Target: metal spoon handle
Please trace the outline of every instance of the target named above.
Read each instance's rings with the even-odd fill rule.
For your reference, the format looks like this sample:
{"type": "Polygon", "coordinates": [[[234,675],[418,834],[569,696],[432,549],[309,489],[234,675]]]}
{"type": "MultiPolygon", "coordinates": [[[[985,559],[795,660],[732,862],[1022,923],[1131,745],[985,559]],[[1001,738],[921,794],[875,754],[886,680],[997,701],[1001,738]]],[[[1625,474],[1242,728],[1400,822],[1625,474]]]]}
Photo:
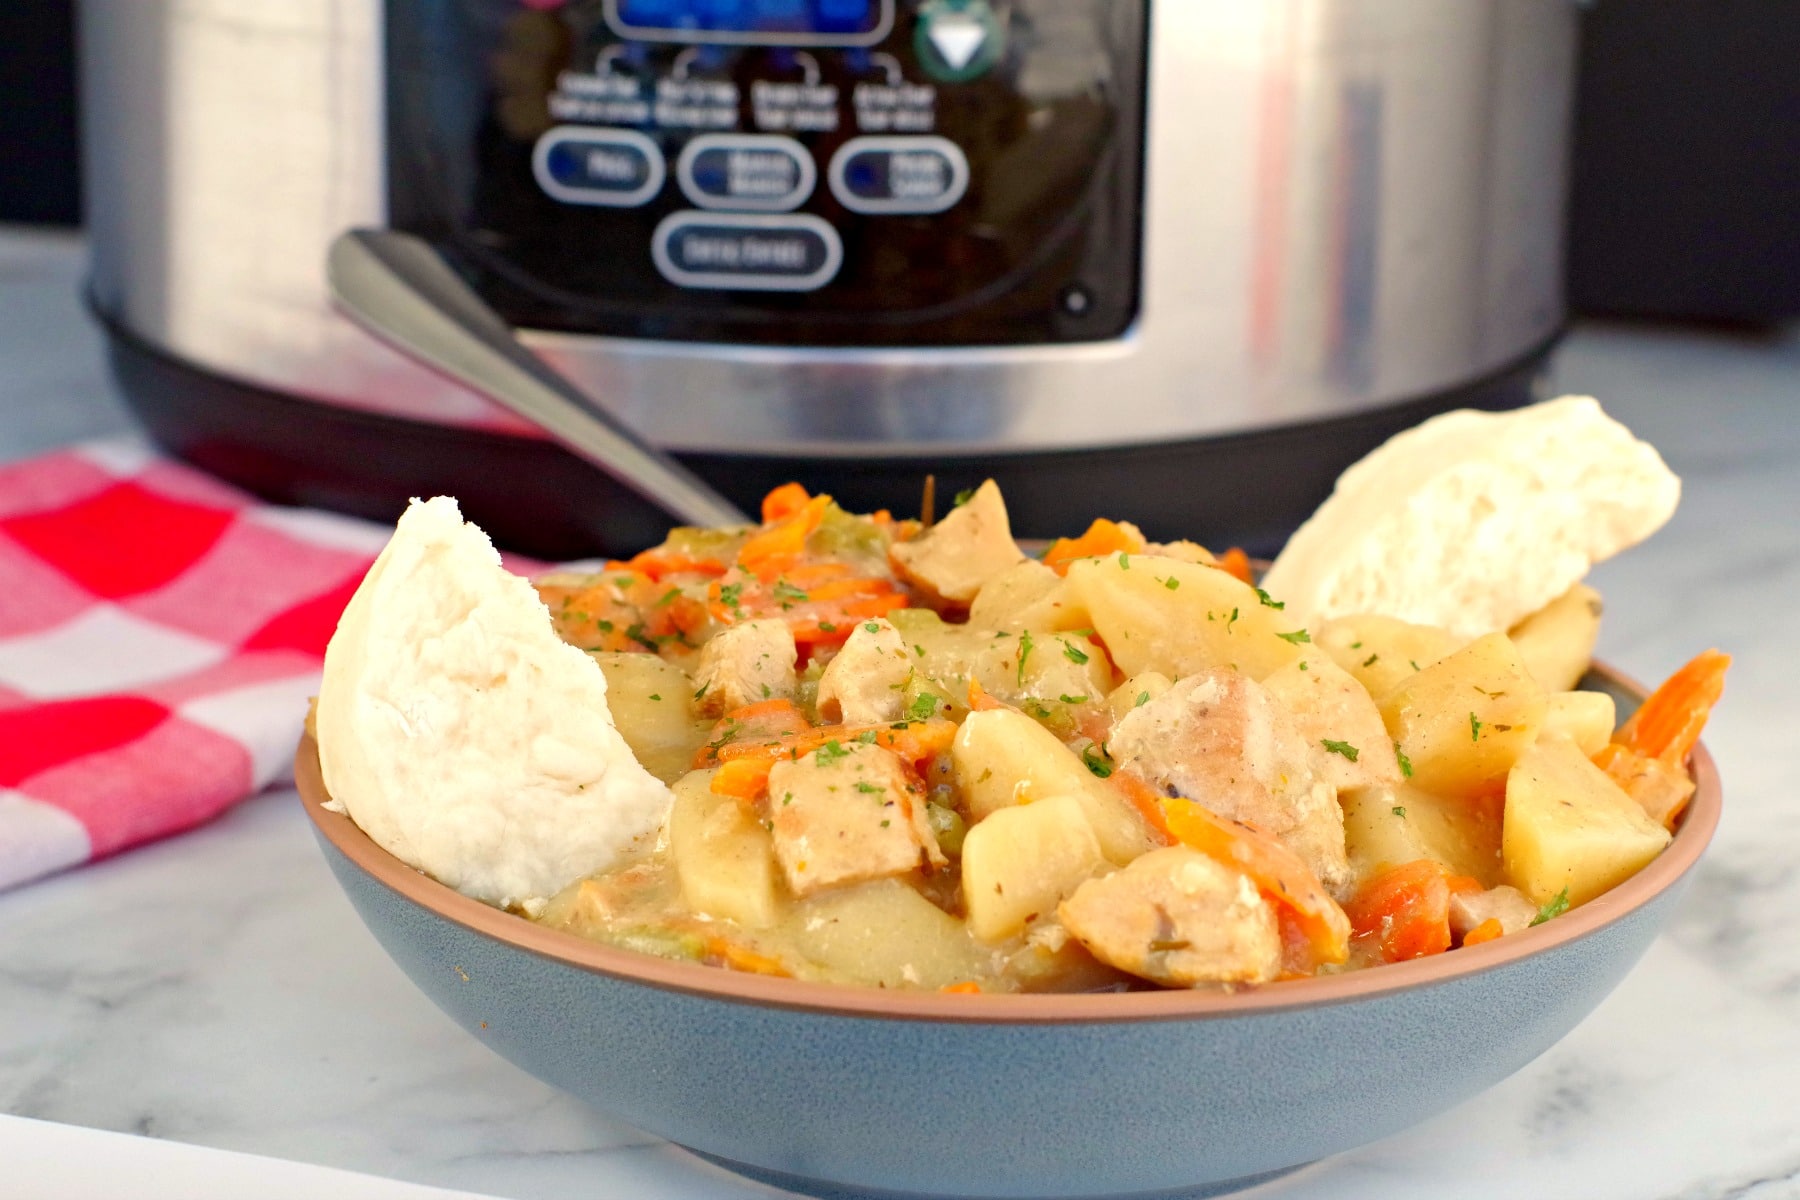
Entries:
{"type": "Polygon", "coordinates": [[[337,236],[328,251],[327,274],[336,304],[357,324],[417,360],[492,399],[541,427],[559,442],[681,522],[705,526],[750,524],[752,519],[699,478],[631,431],[522,345],[505,322],[422,239],[391,230],[354,229],[337,236]]]}

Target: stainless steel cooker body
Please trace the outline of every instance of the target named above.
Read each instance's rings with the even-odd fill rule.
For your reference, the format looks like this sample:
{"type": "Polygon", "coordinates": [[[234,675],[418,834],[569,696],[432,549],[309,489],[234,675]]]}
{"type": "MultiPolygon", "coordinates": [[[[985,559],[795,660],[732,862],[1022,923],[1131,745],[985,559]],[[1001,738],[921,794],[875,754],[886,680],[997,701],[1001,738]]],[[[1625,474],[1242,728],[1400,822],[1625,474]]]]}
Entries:
{"type": "MultiPolygon", "coordinates": [[[[1568,0],[1158,0],[1149,7],[1141,289],[1135,318],[1120,336],[1074,344],[919,347],[706,344],[527,330],[526,340],[652,440],[680,451],[860,458],[926,457],[1152,444],[1296,425],[1447,392],[1526,359],[1552,340],[1562,320],[1561,243],[1575,28],[1568,0]]],[[[81,27],[93,305],[116,331],[200,371],[325,405],[455,428],[519,432],[517,421],[377,344],[330,310],[323,271],[324,248],[342,228],[385,222],[383,4],[367,0],[82,0],[81,27]]]]}

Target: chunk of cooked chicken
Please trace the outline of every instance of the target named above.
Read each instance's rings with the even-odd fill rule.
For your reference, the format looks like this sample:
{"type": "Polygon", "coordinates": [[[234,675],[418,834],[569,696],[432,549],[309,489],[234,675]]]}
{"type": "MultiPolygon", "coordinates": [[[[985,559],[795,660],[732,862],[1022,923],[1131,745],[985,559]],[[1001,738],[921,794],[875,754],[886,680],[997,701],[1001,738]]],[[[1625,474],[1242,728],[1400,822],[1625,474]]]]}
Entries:
{"type": "Polygon", "coordinates": [[[987,580],[1026,558],[1012,537],[1006,508],[998,486],[990,479],[977,488],[970,498],[917,538],[894,545],[889,553],[894,568],[905,580],[940,600],[967,606],[987,580]]]}
{"type": "Polygon", "coordinates": [[[1394,746],[1374,700],[1362,683],[1323,653],[1282,667],[1263,679],[1260,684],[1284,708],[1309,745],[1315,774],[1338,791],[1362,787],[1396,787],[1403,781],[1394,746]]]}
{"type": "Polygon", "coordinates": [[[774,852],[791,891],[799,897],[836,885],[906,874],[926,864],[941,866],[946,862],[927,823],[922,786],[894,753],[873,744],[832,742],[798,759],[778,762],[769,775],[769,805],[774,852]]]}
{"type": "Polygon", "coordinates": [[[777,619],[757,619],[728,627],[703,644],[693,676],[699,685],[696,706],[703,715],[712,716],[767,699],[794,697],[797,687],[797,649],[792,634],[784,622],[777,619]]]}
{"type": "Polygon", "coordinates": [[[1210,983],[1260,983],[1276,978],[1281,966],[1281,941],[1275,912],[1248,877],[1193,849],[1177,846],[1149,852],[1117,872],[1085,882],[1057,908],[1060,921],[1097,958],[1121,970],[1168,986],[1189,986],[1210,983]]]}
{"type": "Polygon", "coordinates": [[[1510,935],[1529,927],[1536,918],[1539,910],[1520,890],[1503,885],[1478,892],[1453,892],[1449,904],[1450,926],[1459,939],[1489,919],[1499,919],[1503,934],[1510,935]]]}
{"type": "Polygon", "coordinates": [[[1297,854],[1335,896],[1343,897],[1352,882],[1345,849],[1343,816],[1331,784],[1318,778],[1312,766],[1311,747],[1289,714],[1259,684],[1232,670],[1212,669],[1187,677],[1118,720],[1107,747],[1119,765],[1226,818],[1248,823],[1272,835],[1297,854]]]}
{"type": "Polygon", "coordinates": [[[898,721],[902,713],[905,686],[913,671],[912,659],[904,638],[891,623],[880,617],[859,622],[837,655],[827,664],[819,680],[817,708],[825,721],[862,724],[898,721]]]}

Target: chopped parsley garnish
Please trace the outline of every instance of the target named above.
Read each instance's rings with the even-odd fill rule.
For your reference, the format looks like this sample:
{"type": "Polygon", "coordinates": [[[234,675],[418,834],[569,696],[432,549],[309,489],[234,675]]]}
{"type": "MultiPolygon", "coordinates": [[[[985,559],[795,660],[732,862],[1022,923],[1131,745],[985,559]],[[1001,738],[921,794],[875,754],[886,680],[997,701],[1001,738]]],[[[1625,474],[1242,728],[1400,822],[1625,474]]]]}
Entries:
{"type": "Polygon", "coordinates": [[[1130,570],[1130,565],[1129,558],[1126,552],[1121,551],[1118,555],[1118,561],[1119,565],[1122,570],[1130,570]]]}
{"type": "Polygon", "coordinates": [[[659,645],[656,639],[648,634],[644,626],[640,623],[632,623],[625,632],[627,637],[653,652],[659,650],[659,645]]]}
{"type": "Polygon", "coordinates": [[[1399,741],[1394,741],[1395,754],[1403,776],[1409,779],[1413,777],[1413,768],[1409,758],[1401,749],[1399,741]]]}
{"type": "Polygon", "coordinates": [[[1406,810],[1404,806],[1392,806],[1391,811],[1397,818],[1405,819],[1406,815],[1406,810]]]}
{"type": "Polygon", "coordinates": [[[1408,661],[1411,668],[1416,672],[1422,670],[1415,660],[1408,659],[1408,661]]]}
{"type": "Polygon", "coordinates": [[[1163,582],[1165,587],[1170,590],[1177,590],[1180,585],[1180,580],[1172,576],[1167,578],[1163,582]]]}
{"type": "Polygon", "coordinates": [[[909,717],[916,720],[925,720],[935,715],[939,707],[939,698],[929,693],[921,693],[913,701],[907,711],[909,717]]]}
{"type": "Polygon", "coordinates": [[[710,682],[704,684],[694,692],[693,699],[698,700],[703,699],[710,688],[710,682]]]}
{"type": "Polygon", "coordinates": [[[1378,661],[1380,655],[1372,653],[1367,659],[1363,661],[1361,665],[1365,668],[1369,667],[1378,661]]]}
{"type": "Polygon", "coordinates": [[[878,634],[881,630],[881,625],[873,620],[862,625],[864,630],[872,634],[878,634]]]}
{"type": "Polygon", "coordinates": [[[925,651],[922,645],[916,644],[913,646],[916,656],[923,658],[925,655],[925,651]]]}
{"type": "Polygon", "coordinates": [[[720,590],[720,601],[735,612],[741,611],[741,599],[743,584],[721,585],[720,590]]]}
{"type": "Polygon", "coordinates": [[[1546,922],[1567,912],[1571,906],[1568,889],[1566,885],[1562,890],[1541,908],[1529,924],[1535,926],[1546,922]]]}
{"type": "Polygon", "coordinates": [[[1033,640],[1029,631],[1021,631],[1019,640],[1020,648],[1017,664],[1017,674],[1018,682],[1023,685],[1027,660],[1034,646],[1033,640]]]}
{"type": "Polygon", "coordinates": [[[1350,649],[1357,649],[1362,648],[1363,644],[1364,643],[1360,640],[1350,643],[1350,649]]]}
{"type": "Polygon", "coordinates": [[[1108,778],[1114,771],[1114,767],[1110,760],[1092,744],[1083,748],[1081,755],[1082,760],[1092,774],[1099,778],[1108,778]]]}
{"type": "Polygon", "coordinates": [[[1239,618],[1239,609],[1235,606],[1232,610],[1226,623],[1227,633],[1231,632],[1232,627],[1239,618]]]}
{"type": "Polygon", "coordinates": [[[1479,719],[1476,713],[1471,710],[1469,717],[1472,741],[1478,741],[1483,724],[1479,719]]]}
{"type": "Polygon", "coordinates": [[[1328,751],[1339,755],[1352,762],[1356,762],[1359,757],[1359,749],[1347,742],[1328,738],[1321,741],[1322,746],[1328,751]]]}
{"type": "Polygon", "coordinates": [[[865,781],[858,781],[855,786],[857,791],[861,793],[878,795],[883,793],[883,789],[879,786],[865,781]]]}
{"type": "Polygon", "coordinates": [[[1134,703],[1134,707],[1141,707],[1150,700],[1150,693],[1146,690],[1139,693],[1134,703]]]}
{"type": "Polygon", "coordinates": [[[1089,699],[1086,695],[1075,695],[1063,694],[1059,698],[1062,703],[1070,705],[1076,705],[1084,703],[1089,699]]]}
{"type": "Polygon", "coordinates": [[[1290,632],[1277,633],[1276,636],[1292,644],[1299,644],[1310,643],[1310,636],[1306,630],[1302,629],[1290,632]]]}
{"type": "Polygon", "coordinates": [[[602,633],[612,633],[615,627],[613,622],[609,620],[598,620],[595,625],[602,633]]]}
{"type": "Polygon", "coordinates": [[[773,597],[781,603],[784,608],[790,607],[793,603],[804,602],[809,598],[808,593],[783,579],[779,579],[773,587],[773,597]]]}
{"type": "Polygon", "coordinates": [[[878,736],[877,732],[871,729],[860,733],[855,740],[860,744],[871,745],[876,743],[878,736]]]}
{"type": "Polygon", "coordinates": [[[760,685],[762,698],[767,699],[772,697],[772,690],[769,684],[765,682],[760,685]]]}
{"type": "Polygon", "coordinates": [[[825,765],[848,756],[849,752],[837,739],[831,739],[818,748],[815,755],[820,765],[825,765]]]}
{"type": "Polygon", "coordinates": [[[653,693],[649,695],[649,700],[660,702],[662,698],[659,693],[653,693]]]}
{"type": "Polygon", "coordinates": [[[1089,655],[1071,643],[1063,642],[1063,649],[1064,656],[1078,665],[1085,664],[1089,661],[1089,655]]]}
{"type": "Polygon", "coordinates": [[[658,608],[666,606],[681,595],[680,588],[671,588],[658,599],[653,606],[658,608]]]}
{"type": "Polygon", "coordinates": [[[820,621],[819,628],[822,632],[828,633],[832,633],[836,632],[837,626],[831,622],[820,621]]]}
{"type": "Polygon", "coordinates": [[[741,730],[741,724],[735,719],[727,718],[718,738],[707,744],[707,748],[715,751],[734,740],[741,730]]]}
{"type": "Polygon", "coordinates": [[[1259,587],[1254,589],[1259,599],[1259,601],[1263,606],[1279,610],[1285,608],[1285,602],[1275,600],[1262,588],[1259,587]]]}
{"type": "Polygon", "coordinates": [[[975,488],[964,489],[956,493],[953,500],[953,507],[960,507],[968,503],[973,496],[976,489],[975,488]]]}

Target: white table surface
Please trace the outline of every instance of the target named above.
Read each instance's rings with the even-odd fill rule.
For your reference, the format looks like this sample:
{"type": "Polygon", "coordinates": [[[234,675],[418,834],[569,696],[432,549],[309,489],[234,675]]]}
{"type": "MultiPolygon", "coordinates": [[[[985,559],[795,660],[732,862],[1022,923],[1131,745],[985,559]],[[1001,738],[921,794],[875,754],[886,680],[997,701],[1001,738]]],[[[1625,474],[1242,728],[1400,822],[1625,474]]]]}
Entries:
{"type": "MultiPolygon", "coordinates": [[[[1707,737],[1726,780],[1727,817],[1672,925],[1612,997],[1562,1043],[1497,1088],[1408,1132],[1316,1165],[1255,1192],[1284,1200],[1542,1196],[1765,1200],[1800,1196],[1800,803],[1794,781],[1800,686],[1800,331],[1771,336],[1591,323],[1577,328],[1556,357],[1556,390],[1589,392],[1661,450],[1686,483],[1682,509],[1661,535],[1595,573],[1608,602],[1600,654],[1639,677],[1656,678],[1713,644],[1737,655],[1726,700],[1707,737]]],[[[0,896],[0,1112],[347,1169],[520,1200],[563,1200],[582,1195],[725,1198],[774,1195],[586,1108],[502,1061],[445,1019],[384,956],[332,881],[291,791],[257,796],[206,828],[0,896]]],[[[104,368],[101,342],[79,305],[80,242],[0,229],[0,461],[131,427],[104,368]]]]}

